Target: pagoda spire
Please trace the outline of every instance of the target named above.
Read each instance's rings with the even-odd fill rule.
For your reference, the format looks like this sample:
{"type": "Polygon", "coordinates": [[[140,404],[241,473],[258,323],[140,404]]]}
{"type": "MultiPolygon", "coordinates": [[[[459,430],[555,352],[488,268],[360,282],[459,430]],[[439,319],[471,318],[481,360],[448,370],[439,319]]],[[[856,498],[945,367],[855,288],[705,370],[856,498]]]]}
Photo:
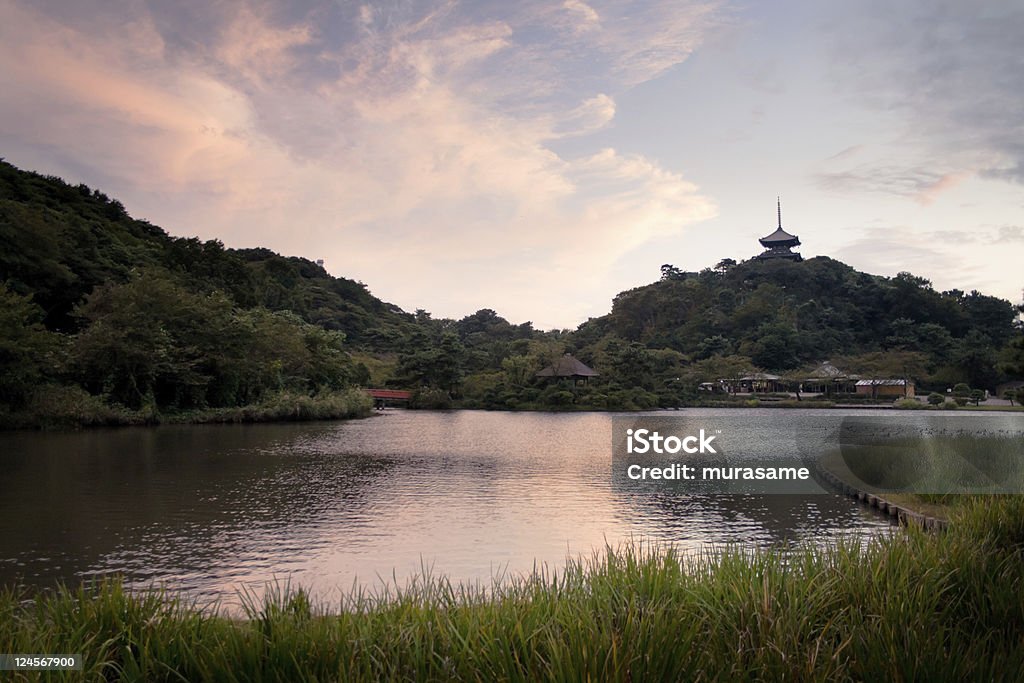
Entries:
{"type": "Polygon", "coordinates": [[[781,211],[781,197],[777,195],[777,211],[778,227],[773,233],[759,240],[760,244],[766,249],[763,253],[756,257],[758,260],[781,259],[796,261],[802,261],[800,253],[793,252],[792,248],[801,245],[798,237],[787,232],[782,228],[781,211]]]}

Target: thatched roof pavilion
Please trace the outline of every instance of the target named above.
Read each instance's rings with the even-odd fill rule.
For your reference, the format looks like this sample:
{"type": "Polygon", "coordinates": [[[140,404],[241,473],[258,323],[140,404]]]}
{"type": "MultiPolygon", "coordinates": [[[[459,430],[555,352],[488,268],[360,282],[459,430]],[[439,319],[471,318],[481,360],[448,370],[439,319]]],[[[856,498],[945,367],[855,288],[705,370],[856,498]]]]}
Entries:
{"type": "Polygon", "coordinates": [[[555,378],[570,378],[574,380],[579,380],[586,381],[591,377],[595,377],[600,374],[577,359],[569,353],[566,353],[552,364],[537,372],[536,377],[555,378]]]}
{"type": "Polygon", "coordinates": [[[801,390],[810,393],[820,393],[828,395],[839,393],[853,393],[855,389],[855,382],[860,379],[859,375],[846,372],[838,368],[826,359],[821,363],[803,380],[801,390]]]}

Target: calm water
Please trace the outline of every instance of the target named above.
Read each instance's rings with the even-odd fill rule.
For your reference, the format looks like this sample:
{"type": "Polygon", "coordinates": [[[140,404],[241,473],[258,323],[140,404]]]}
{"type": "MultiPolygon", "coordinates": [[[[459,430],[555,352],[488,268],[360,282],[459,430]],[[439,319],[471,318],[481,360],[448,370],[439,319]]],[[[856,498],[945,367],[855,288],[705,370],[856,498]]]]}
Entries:
{"type": "MultiPolygon", "coordinates": [[[[389,411],[382,416],[353,422],[230,426],[178,426],[58,433],[0,434],[0,584],[14,580],[39,587],[118,571],[137,584],[164,582],[204,598],[231,598],[243,585],[259,589],[268,579],[289,579],[328,599],[356,583],[370,586],[395,579],[400,583],[427,567],[461,581],[487,581],[496,573],[529,571],[535,562],[560,566],[566,557],[634,537],[672,541],[689,550],[724,541],[763,546],[785,541],[818,540],[841,534],[875,534],[889,527],[887,519],[837,496],[656,496],[616,489],[611,482],[611,416],[598,413],[569,414],[389,411]]],[[[782,430],[788,410],[752,411],[743,413],[782,430]]]]}

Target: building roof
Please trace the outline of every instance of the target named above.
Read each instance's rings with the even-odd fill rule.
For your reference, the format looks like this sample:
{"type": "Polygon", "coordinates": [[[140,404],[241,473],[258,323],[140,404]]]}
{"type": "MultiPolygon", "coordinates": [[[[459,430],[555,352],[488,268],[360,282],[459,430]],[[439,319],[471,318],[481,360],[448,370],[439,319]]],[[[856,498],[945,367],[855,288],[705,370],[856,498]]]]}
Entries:
{"type": "Polygon", "coordinates": [[[764,247],[779,246],[799,246],[800,242],[798,237],[783,230],[780,225],[774,232],[767,236],[759,239],[759,241],[764,247]]]}
{"type": "Polygon", "coordinates": [[[847,373],[839,369],[828,361],[824,361],[810,373],[808,379],[815,380],[835,380],[858,379],[858,375],[847,373]]]}
{"type": "Polygon", "coordinates": [[[542,377],[594,377],[600,374],[587,366],[567,352],[566,354],[547,367],[537,372],[535,376],[542,377]]]}
{"type": "Polygon", "coordinates": [[[739,381],[772,381],[781,379],[780,376],[767,373],[758,372],[747,376],[741,377],[739,381]]]}
{"type": "Polygon", "coordinates": [[[824,361],[808,375],[813,378],[835,378],[845,376],[845,374],[828,361],[824,361]]]}
{"type": "Polygon", "coordinates": [[[903,386],[909,382],[904,379],[863,379],[856,382],[856,386],[903,386]]]}

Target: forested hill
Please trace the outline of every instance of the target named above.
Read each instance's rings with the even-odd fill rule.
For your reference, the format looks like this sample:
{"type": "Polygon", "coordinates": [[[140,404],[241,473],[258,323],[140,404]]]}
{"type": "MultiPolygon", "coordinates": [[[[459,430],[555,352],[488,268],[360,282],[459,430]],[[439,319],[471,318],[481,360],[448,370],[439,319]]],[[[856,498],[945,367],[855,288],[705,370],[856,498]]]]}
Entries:
{"type": "MultiPolygon", "coordinates": [[[[163,416],[258,407],[245,415],[297,415],[296,402],[335,396],[369,384],[414,390],[418,405],[508,408],[569,406],[620,409],[676,406],[699,399],[698,384],[760,371],[803,377],[826,358],[848,372],[871,376],[910,377],[926,390],[944,391],[958,382],[991,390],[1001,381],[1024,377],[1024,341],[1012,303],[975,292],[936,292],[928,282],[905,272],[891,279],[862,273],[824,256],[798,263],[722,260],[717,266],[693,274],[665,264],[660,281],[618,294],[608,315],[589,320],[574,331],[536,331],[529,322],[513,325],[488,308],[459,320],[437,319],[422,309],[409,314],[374,297],[363,284],[331,275],[308,259],[281,256],[266,249],[227,250],[220,242],[171,237],[163,229],[131,217],[121,203],[93,189],[0,163],[0,424],[93,423],[160,420],[163,416]],[[538,378],[537,372],[568,351],[601,374],[584,386],[538,378]]],[[[330,408],[326,415],[352,412],[330,408]]]]}
{"type": "Polygon", "coordinates": [[[1000,377],[1000,354],[1020,333],[1017,308],[1008,301],[973,291],[935,291],[928,280],[904,272],[890,278],[863,273],[828,257],[815,257],[802,262],[752,260],[739,263],[728,259],[699,273],[684,272],[666,263],[660,281],[619,294],[614,300],[611,313],[583,324],[577,335],[578,344],[590,344],[609,335],[637,342],[647,348],[671,348],[686,354],[690,363],[717,357],[739,356],[758,368],[783,371],[804,367],[826,359],[874,354],[876,359],[887,353],[914,354],[915,376],[943,383],[969,382],[976,386],[992,386],[1000,377]]]}
{"type": "Polygon", "coordinates": [[[325,329],[343,331],[351,345],[359,347],[387,348],[389,340],[399,339],[412,323],[412,316],[370,294],[362,283],[329,275],[322,267],[307,259],[281,256],[267,249],[226,249],[221,242],[171,237],[161,228],[129,216],[122,203],[82,184],[73,186],[58,178],[22,171],[0,159],[0,281],[16,293],[33,295],[34,302],[44,309],[47,329],[63,332],[77,332],[84,320],[72,312],[98,285],[127,282],[133,275],[147,270],[162,271],[194,292],[224,292],[241,308],[261,306],[271,310],[288,310],[325,329]]]}
{"type": "Polygon", "coordinates": [[[130,216],[121,203],[97,190],[25,171],[0,162],[0,426],[34,426],[44,424],[112,424],[160,421],[165,418],[219,420],[339,417],[368,412],[370,401],[357,387],[368,382],[371,371],[352,351],[396,352],[417,326],[415,317],[372,296],[362,283],[332,276],[308,259],[281,256],[266,249],[227,250],[221,242],[172,237],[160,228],[130,216]]]}

